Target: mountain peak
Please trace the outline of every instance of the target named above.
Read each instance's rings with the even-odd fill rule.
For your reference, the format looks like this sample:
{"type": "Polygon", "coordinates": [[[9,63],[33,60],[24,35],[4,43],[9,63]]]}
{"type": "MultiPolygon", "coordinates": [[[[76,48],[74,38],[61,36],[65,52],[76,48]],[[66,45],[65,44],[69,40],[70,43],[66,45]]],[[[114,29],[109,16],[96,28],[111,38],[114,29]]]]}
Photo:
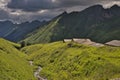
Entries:
{"type": "Polygon", "coordinates": [[[111,7],[112,8],[120,8],[120,6],[119,6],[116,4],[111,7]]]}
{"type": "Polygon", "coordinates": [[[101,8],[103,8],[103,6],[98,4],[99,5],[94,5],[88,8],[96,9],[101,8]]]}
{"type": "Polygon", "coordinates": [[[88,12],[89,11],[90,12],[95,11],[97,14],[99,10],[100,11],[104,10],[104,7],[103,6],[98,4],[99,5],[94,5],[85,9],[86,10],[82,10],[86,12],[87,11],[88,12]]]}
{"type": "Polygon", "coordinates": [[[65,10],[64,12],[54,18],[53,19],[53,20],[59,18],[57,17],[62,17],[68,14],[65,10]]]}
{"type": "Polygon", "coordinates": [[[69,14],[65,11],[59,16],[65,16],[63,15],[69,14]]]}

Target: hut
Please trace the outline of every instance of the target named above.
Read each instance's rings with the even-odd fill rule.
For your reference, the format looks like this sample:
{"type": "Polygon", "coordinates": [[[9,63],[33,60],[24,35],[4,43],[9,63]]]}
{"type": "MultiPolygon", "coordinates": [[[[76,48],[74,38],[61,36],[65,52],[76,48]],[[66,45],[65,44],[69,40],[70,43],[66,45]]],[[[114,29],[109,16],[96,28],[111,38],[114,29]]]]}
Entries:
{"type": "Polygon", "coordinates": [[[80,43],[81,43],[85,42],[85,39],[73,38],[73,42],[80,43]]]}
{"type": "Polygon", "coordinates": [[[89,39],[83,39],[73,38],[73,41],[77,43],[84,44],[88,44],[89,45],[94,43],[89,39]]]}
{"type": "Polygon", "coordinates": [[[92,46],[101,47],[105,45],[103,44],[94,42],[89,39],[83,39],[73,38],[73,41],[80,44],[90,45],[92,46]]]}
{"type": "Polygon", "coordinates": [[[111,46],[120,47],[120,40],[113,40],[104,44],[111,46]]]}
{"type": "Polygon", "coordinates": [[[64,43],[68,42],[72,42],[72,39],[64,39],[63,41],[64,43]]]}
{"type": "Polygon", "coordinates": [[[94,42],[94,43],[90,45],[98,47],[103,47],[104,45],[105,44],[97,43],[94,42]]]}

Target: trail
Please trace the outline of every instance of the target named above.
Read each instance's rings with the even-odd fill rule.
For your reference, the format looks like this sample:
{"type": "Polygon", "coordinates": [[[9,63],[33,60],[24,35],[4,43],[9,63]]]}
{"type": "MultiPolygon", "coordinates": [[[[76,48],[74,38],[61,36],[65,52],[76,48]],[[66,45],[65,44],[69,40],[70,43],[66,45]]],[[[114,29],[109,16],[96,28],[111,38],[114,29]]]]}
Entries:
{"type": "MultiPolygon", "coordinates": [[[[34,73],[34,77],[38,79],[39,80],[48,80],[43,78],[38,74],[41,72],[42,69],[39,65],[37,69],[34,73]]],[[[34,66],[33,63],[33,61],[29,61],[30,66],[34,66]]]]}

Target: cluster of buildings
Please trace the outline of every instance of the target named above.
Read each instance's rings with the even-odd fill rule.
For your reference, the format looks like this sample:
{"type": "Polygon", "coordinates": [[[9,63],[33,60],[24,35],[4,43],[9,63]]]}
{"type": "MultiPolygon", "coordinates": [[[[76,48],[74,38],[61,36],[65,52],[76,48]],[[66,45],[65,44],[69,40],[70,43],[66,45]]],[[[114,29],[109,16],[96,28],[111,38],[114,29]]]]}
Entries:
{"type": "Polygon", "coordinates": [[[75,38],[71,39],[64,39],[63,42],[75,42],[81,44],[89,45],[93,46],[100,47],[107,45],[112,46],[120,47],[120,40],[115,40],[105,43],[106,44],[98,43],[94,42],[89,39],[82,39],[78,38],[75,38]]]}

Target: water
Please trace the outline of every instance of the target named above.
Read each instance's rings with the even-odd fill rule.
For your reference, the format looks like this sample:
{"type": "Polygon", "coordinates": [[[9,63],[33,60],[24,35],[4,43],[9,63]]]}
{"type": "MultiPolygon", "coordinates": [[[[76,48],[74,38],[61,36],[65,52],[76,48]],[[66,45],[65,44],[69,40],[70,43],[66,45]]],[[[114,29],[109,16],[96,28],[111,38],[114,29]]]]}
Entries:
{"type": "MultiPolygon", "coordinates": [[[[41,72],[42,69],[39,65],[37,69],[34,73],[34,77],[38,79],[39,80],[48,80],[43,78],[38,74],[41,72]]],[[[29,63],[32,67],[33,65],[33,61],[29,61],[29,63]]]]}

